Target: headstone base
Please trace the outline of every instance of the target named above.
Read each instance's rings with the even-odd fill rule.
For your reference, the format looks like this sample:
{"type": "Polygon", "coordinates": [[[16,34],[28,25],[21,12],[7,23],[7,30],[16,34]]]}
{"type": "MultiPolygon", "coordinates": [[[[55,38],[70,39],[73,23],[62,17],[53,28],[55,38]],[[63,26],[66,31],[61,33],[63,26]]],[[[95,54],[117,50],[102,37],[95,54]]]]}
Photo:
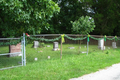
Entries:
{"type": "Polygon", "coordinates": [[[59,48],[55,48],[55,49],[52,50],[54,51],[61,50],[59,48]]]}
{"type": "Polygon", "coordinates": [[[105,45],[104,48],[99,46],[98,45],[98,49],[105,50],[105,45]]]}
{"type": "Polygon", "coordinates": [[[22,56],[22,53],[18,53],[14,54],[9,54],[9,58],[10,57],[22,56]]]}
{"type": "Polygon", "coordinates": [[[74,49],[76,47],[67,47],[70,49],[74,49]]]}

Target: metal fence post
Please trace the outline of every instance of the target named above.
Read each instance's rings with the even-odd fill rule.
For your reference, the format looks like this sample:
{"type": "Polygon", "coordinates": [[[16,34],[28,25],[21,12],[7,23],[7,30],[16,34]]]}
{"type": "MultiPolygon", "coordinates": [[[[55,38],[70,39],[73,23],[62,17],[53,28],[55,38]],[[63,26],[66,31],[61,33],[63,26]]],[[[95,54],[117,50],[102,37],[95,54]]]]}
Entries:
{"type": "Polygon", "coordinates": [[[22,60],[22,67],[24,62],[23,57],[24,53],[23,52],[23,39],[21,39],[21,46],[22,58],[21,56],[22,60]]]}
{"type": "Polygon", "coordinates": [[[89,48],[89,36],[91,35],[88,35],[87,40],[87,54],[88,56],[89,48]]]}
{"type": "Polygon", "coordinates": [[[26,52],[25,47],[25,33],[23,33],[23,40],[24,52],[24,66],[26,66],[26,57],[25,50],[26,52]]]}
{"type": "Polygon", "coordinates": [[[87,54],[88,56],[89,46],[89,42],[87,40],[87,54]]]}

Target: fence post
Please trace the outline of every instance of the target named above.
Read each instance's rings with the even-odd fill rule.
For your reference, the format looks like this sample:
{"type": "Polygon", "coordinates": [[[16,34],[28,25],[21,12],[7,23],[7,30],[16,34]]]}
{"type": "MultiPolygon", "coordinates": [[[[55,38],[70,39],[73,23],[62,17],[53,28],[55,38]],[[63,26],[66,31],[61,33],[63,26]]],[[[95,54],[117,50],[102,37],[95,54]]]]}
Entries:
{"type": "Polygon", "coordinates": [[[23,49],[23,39],[21,39],[21,46],[22,58],[22,67],[23,65],[23,61],[24,63],[23,58],[23,54],[24,56],[23,49]]]}
{"type": "Polygon", "coordinates": [[[87,54],[88,56],[88,52],[89,48],[88,49],[89,42],[87,40],[87,54]]]}
{"type": "Polygon", "coordinates": [[[66,35],[62,34],[64,35],[61,35],[61,47],[60,54],[61,52],[60,56],[60,59],[62,59],[62,43],[65,42],[64,37],[66,35]]]}
{"type": "Polygon", "coordinates": [[[60,59],[62,59],[62,37],[61,39],[61,43],[60,54],[60,59]]]}
{"type": "Polygon", "coordinates": [[[88,56],[89,46],[89,39],[90,35],[88,35],[87,38],[87,54],[88,56]]]}
{"type": "Polygon", "coordinates": [[[23,33],[23,44],[24,48],[23,46],[24,50],[23,49],[24,53],[24,66],[26,66],[26,57],[25,50],[26,52],[25,47],[25,33],[23,33]]]}

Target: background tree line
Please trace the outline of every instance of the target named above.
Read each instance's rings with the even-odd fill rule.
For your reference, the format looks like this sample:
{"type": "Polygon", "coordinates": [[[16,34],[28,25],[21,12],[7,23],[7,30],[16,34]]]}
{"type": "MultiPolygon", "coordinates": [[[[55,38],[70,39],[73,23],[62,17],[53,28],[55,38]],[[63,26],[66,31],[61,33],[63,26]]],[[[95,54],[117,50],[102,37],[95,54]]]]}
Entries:
{"type": "Polygon", "coordinates": [[[119,26],[120,24],[120,1],[118,0],[61,0],[57,1],[59,0],[55,0],[53,1],[58,2],[58,6],[59,5],[61,9],[60,8],[60,13],[58,15],[54,15],[54,16],[50,22],[48,23],[50,23],[50,27],[48,31],[47,32],[44,28],[42,32],[43,33],[70,33],[68,34],[73,33],[72,29],[71,29],[72,27],[72,23],[71,25],[70,21],[74,21],[78,19],[79,17],[89,15],[87,16],[91,16],[94,20],[96,26],[94,31],[89,34],[100,35],[116,35],[120,36],[120,30],[119,32],[120,28],[119,26]]]}
{"type": "Polygon", "coordinates": [[[38,34],[42,33],[57,34],[61,33],[62,35],[63,33],[70,34],[75,34],[72,29],[72,25],[71,21],[73,21],[77,20],[82,16],[91,16],[94,20],[96,26],[93,32],[89,33],[91,34],[98,35],[115,35],[120,36],[120,26],[119,28],[120,22],[120,0],[1,0],[0,3],[0,35],[2,35],[2,37],[12,37],[19,36],[24,32],[26,32],[30,34],[38,34]]]}

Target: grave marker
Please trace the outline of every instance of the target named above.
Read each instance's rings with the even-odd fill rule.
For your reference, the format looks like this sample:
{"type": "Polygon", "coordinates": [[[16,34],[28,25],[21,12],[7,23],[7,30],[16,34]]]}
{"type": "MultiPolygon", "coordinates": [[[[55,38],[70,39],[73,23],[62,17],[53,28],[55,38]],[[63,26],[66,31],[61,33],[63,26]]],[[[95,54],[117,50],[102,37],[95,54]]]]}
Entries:
{"type": "MultiPolygon", "coordinates": [[[[16,44],[18,45],[10,45],[9,48],[9,53],[21,52],[21,47],[21,43],[16,44]]],[[[19,54],[10,54],[9,57],[22,56],[22,54],[21,53],[19,54]]]]}
{"type": "Polygon", "coordinates": [[[113,48],[117,48],[116,43],[117,42],[112,42],[112,46],[113,48]]]}
{"type": "Polygon", "coordinates": [[[59,42],[53,42],[53,51],[59,50],[58,43],[59,42]]]}
{"type": "Polygon", "coordinates": [[[104,41],[104,39],[100,39],[102,40],[98,40],[98,48],[102,50],[105,50],[104,41]]]}
{"type": "Polygon", "coordinates": [[[38,41],[34,41],[34,48],[40,47],[39,46],[39,42],[38,41]]]}

